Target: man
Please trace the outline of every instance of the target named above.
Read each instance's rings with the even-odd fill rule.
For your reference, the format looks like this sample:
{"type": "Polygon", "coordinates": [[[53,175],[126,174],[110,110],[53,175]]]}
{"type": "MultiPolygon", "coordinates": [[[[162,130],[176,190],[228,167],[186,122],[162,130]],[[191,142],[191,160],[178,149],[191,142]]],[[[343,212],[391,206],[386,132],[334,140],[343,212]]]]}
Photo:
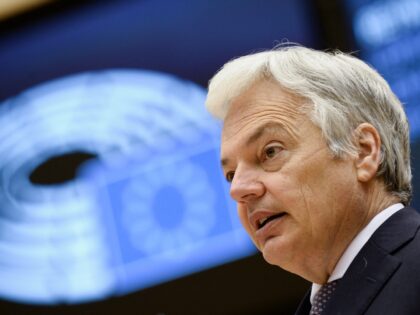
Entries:
{"type": "Polygon", "coordinates": [[[329,53],[293,46],[238,58],[226,64],[211,80],[206,105],[209,111],[224,122],[221,146],[221,162],[227,181],[231,182],[230,195],[237,201],[240,220],[267,262],[299,275],[313,283],[312,288],[300,305],[296,314],[393,314],[420,314],[420,232],[420,217],[416,211],[407,207],[411,197],[411,177],[408,123],[402,105],[381,76],[362,61],[340,52],[329,53]]]}

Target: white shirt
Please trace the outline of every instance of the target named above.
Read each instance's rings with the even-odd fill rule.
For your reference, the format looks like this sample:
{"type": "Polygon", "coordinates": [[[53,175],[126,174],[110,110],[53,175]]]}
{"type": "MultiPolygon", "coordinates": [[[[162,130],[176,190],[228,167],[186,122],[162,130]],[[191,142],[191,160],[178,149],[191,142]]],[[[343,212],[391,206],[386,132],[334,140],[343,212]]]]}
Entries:
{"type": "MultiPolygon", "coordinates": [[[[403,208],[404,208],[403,204],[397,203],[385,209],[376,215],[369,223],[365,228],[361,230],[349,245],[339,260],[334,269],[328,280],[330,282],[342,278],[350,265],[362,248],[370,238],[373,234],[384,222],[395,213],[403,208]]],[[[321,287],[322,285],[314,283],[312,285],[310,300],[312,305],[315,295],[321,287]]]]}

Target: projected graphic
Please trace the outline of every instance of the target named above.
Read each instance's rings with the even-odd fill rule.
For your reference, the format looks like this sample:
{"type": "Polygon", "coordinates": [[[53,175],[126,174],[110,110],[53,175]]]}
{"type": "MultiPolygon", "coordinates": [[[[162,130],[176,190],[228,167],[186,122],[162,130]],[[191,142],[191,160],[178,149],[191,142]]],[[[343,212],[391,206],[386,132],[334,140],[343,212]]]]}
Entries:
{"type": "Polygon", "coordinates": [[[391,0],[373,1],[369,0],[357,1],[347,0],[346,2],[352,24],[355,37],[358,45],[361,49],[361,56],[376,68],[389,82],[393,90],[404,103],[409,119],[412,139],[420,137],[420,57],[420,0],[391,0]]]}
{"type": "Polygon", "coordinates": [[[132,245],[148,254],[171,253],[175,257],[182,255],[182,249],[186,249],[195,244],[197,240],[206,236],[215,223],[215,194],[203,169],[193,164],[184,161],[176,166],[156,166],[156,170],[137,179],[130,181],[122,193],[122,211],[124,227],[128,230],[132,245]]]}
{"type": "Polygon", "coordinates": [[[219,125],[206,113],[204,106],[205,92],[203,88],[163,73],[135,70],[111,70],[81,74],[57,80],[33,88],[0,105],[0,175],[0,297],[35,303],[78,302],[104,298],[110,295],[123,294],[153,285],[254,253],[255,249],[241,228],[236,215],[235,205],[230,201],[218,161],[219,140],[219,125]],[[70,167],[65,178],[56,179],[56,169],[70,167]],[[73,161],[71,167],[62,161],[73,161]]]}

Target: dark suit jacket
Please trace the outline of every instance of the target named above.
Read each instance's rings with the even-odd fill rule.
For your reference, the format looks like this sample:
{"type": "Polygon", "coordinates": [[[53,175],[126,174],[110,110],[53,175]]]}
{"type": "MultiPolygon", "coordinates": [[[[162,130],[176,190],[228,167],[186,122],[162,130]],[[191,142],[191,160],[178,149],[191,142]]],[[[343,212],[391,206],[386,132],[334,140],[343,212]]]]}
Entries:
{"type": "MultiPolygon", "coordinates": [[[[420,214],[410,208],[404,208],[393,215],[378,228],[353,261],[343,277],[338,283],[335,291],[326,305],[323,315],[420,315],[420,309],[420,214]]],[[[310,292],[308,292],[298,309],[295,315],[308,315],[311,305],[309,300],[310,292]]]]}

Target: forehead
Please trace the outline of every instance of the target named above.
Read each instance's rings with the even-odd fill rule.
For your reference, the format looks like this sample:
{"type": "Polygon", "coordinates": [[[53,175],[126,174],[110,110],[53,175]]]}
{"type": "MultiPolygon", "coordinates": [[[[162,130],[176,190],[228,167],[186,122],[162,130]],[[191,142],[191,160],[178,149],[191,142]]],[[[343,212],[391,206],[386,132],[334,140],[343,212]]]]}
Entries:
{"type": "Polygon", "coordinates": [[[274,123],[282,127],[293,136],[296,132],[296,125],[298,121],[308,119],[306,114],[309,102],[304,99],[285,90],[277,83],[272,80],[265,80],[255,83],[231,102],[231,105],[224,121],[222,136],[222,147],[224,142],[239,134],[246,134],[254,131],[264,125],[274,123]]]}

